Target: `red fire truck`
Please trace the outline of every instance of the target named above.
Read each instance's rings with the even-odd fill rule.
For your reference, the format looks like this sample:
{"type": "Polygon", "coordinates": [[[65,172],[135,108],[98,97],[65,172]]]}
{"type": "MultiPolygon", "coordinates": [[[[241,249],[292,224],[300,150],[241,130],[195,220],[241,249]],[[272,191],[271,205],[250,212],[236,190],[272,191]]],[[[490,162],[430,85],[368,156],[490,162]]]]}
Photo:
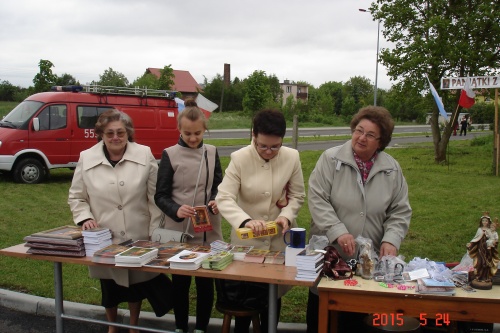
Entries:
{"type": "Polygon", "coordinates": [[[136,142],[149,146],[157,160],[160,160],[163,149],[176,143],[179,137],[177,126],[178,105],[175,100],[175,92],[169,91],[119,87],[91,86],[65,86],[52,88],[53,91],[34,94],[23,101],[0,121],[0,171],[10,172],[16,182],[33,184],[43,181],[49,174],[50,169],[59,168],[72,168],[76,167],[80,152],[94,145],[97,141],[94,129],[98,116],[105,111],[112,108],[125,112],[133,119],[136,142]]]}

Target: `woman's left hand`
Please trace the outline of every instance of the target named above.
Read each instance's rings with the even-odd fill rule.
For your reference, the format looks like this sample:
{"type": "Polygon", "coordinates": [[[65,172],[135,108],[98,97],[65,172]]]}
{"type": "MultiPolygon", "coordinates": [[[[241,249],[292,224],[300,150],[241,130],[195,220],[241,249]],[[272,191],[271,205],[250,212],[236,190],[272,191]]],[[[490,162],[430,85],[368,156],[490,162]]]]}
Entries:
{"type": "Polygon", "coordinates": [[[283,234],[290,228],[290,224],[289,220],[286,217],[280,216],[278,217],[277,217],[275,221],[277,224],[282,226],[282,234],[283,234]]]}
{"type": "Polygon", "coordinates": [[[209,200],[208,206],[209,210],[215,215],[219,213],[219,212],[216,201],[214,200],[210,201],[209,200]]]}
{"type": "Polygon", "coordinates": [[[393,245],[390,243],[386,242],[382,242],[380,249],[380,258],[387,255],[397,256],[397,248],[393,245]]]}

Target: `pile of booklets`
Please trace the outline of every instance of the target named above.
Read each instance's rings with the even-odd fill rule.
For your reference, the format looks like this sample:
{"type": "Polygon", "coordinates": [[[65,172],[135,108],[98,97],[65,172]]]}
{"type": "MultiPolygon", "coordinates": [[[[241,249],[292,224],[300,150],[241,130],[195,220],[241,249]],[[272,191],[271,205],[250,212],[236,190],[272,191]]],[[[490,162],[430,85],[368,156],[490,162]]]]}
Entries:
{"type": "Polygon", "coordinates": [[[417,278],[417,284],[415,290],[416,293],[421,294],[444,295],[455,295],[455,290],[456,288],[453,282],[449,281],[440,281],[430,278],[417,278]]]}
{"type": "Polygon", "coordinates": [[[92,262],[104,264],[110,264],[114,265],[115,263],[115,256],[120,253],[125,251],[130,248],[125,244],[112,244],[108,246],[96,251],[93,255],[92,258],[92,262]]]}
{"type": "Polygon", "coordinates": [[[309,281],[316,281],[323,267],[324,254],[320,252],[310,252],[305,249],[297,254],[296,260],[297,274],[295,278],[296,280],[309,281]]]}
{"type": "Polygon", "coordinates": [[[212,252],[215,253],[223,251],[230,251],[233,247],[233,245],[229,243],[227,243],[221,240],[214,240],[210,245],[212,252]]]}
{"type": "Polygon", "coordinates": [[[85,257],[85,248],[81,228],[69,225],[35,233],[24,238],[25,246],[29,247],[27,253],[35,254],[54,255],[60,256],[81,257],[85,257]]]}
{"type": "Polygon", "coordinates": [[[110,230],[107,228],[93,228],[91,229],[83,230],[82,233],[84,240],[86,256],[92,256],[96,251],[108,246],[112,244],[112,239],[111,241],[112,236],[110,230]]]}
{"type": "Polygon", "coordinates": [[[196,270],[200,268],[203,260],[210,255],[210,252],[197,252],[189,250],[182,250],[181,252],[168,259],[168,261],[170,264],[170,268],[174,269],[189,270],[196,270]]]}
{"type": "Polygon", "coordinates": [[[115,266],[136,267],[140,267],[153,259],[157,257],[158,249],[156,248],[149,248],[133,246],[128,249],[120,253],[115,256],[115,266]]]}
{"type": "Polygon", "coordinates": [[[225,251],[219,251],[221,252],[214,253],[210,255],[204,259],[202,261],[201,267],[205,269],[218,270],[218,271],[222,270],[228,266],[233,260],[233,255],[231,252],[225,251]]]}
{"type": "Polygon", "coordinates": [[[253,246],[242,246],[236,245],[229,251],[232,252],[234,256],[234,260],[239,261],[244,261],[246,254],[253,249],[253,246]]]}

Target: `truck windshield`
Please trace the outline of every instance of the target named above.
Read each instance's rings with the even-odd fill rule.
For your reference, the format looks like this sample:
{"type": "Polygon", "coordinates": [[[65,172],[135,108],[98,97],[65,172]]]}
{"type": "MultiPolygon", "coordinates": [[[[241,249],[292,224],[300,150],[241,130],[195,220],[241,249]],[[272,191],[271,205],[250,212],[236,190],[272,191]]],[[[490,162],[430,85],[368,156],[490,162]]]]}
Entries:
{"type": "Polygon", "coordinates": [[[23,127],[27,128],[28,122],[35,113],[43,104],[42,102],[32,101],[24,101],[17,106],[0,121],[0,127],[22,128],[23,127]]]}

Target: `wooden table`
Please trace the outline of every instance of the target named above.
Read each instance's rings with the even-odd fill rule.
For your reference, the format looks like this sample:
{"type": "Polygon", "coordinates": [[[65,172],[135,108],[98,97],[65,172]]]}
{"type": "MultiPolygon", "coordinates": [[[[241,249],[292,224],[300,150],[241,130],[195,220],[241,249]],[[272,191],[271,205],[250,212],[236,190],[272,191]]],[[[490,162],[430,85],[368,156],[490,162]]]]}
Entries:
{"type": "MultiPolygon", "coordinates": [[[[234,280],[260,282],[269,284],[269,333],[276,333],[276,328],[274,324],[277,319],[277,293],[278,285],[307,286],[312,286],[314,282],[300,281],[295,280],[296,271],[296,267],[292,267],[283,265],[247,263],[235,261],[221,271],[217,271],[201,269],[190,271],[186,270],[154,268],[150,267],[128,268],[128,269],[162,273],[227,279],[234,280]]],[[[0,254],[6,256],[39,260],[50,261],[54,263],[54,274],[56,333],[64,333],[63,318],[108,325],[108,322],[81,317],[65,315],[63,309],[63,302],[62,263],[90,266],[110,266],[92,262],[90,257],[79,258],[47,255],[35,255],[25,252],[29,249],[22,244],[0,250],[0,254]]],[[[140,330],[150,332],[167,332],[167,331],[143,327],[138,327],[140,330]]],[[[133,326],[119,324],[117,326],[129,328],[133,326]]]]}
{"type": "Polygon", "coordinates": [[[358,286],[345,286],[343,280],[334,281],[323,278],[318,285],[319,297],[319,333],[328,333],[328,317],[330,317],[330,332],[337,333],[338,329],[337,325],[338,311],[369,313],[377,314],[380,319],[396,319],[399,312],[406,316],[419,318],[423,326],[426,319],[436,318],[436,325],[446,326],[446,321],[469,321],[491,323],[498,322],[500,310],[500,286],[493,286],[493,290],[480,290],[470,293],[464,291],[460,288],[456,288],[456,296],[423,295],[416,294],[414,290],[399,290],[395,288],[384,288],[373,280],[366,280],[356,277],[359,282],[358,286]]]}

